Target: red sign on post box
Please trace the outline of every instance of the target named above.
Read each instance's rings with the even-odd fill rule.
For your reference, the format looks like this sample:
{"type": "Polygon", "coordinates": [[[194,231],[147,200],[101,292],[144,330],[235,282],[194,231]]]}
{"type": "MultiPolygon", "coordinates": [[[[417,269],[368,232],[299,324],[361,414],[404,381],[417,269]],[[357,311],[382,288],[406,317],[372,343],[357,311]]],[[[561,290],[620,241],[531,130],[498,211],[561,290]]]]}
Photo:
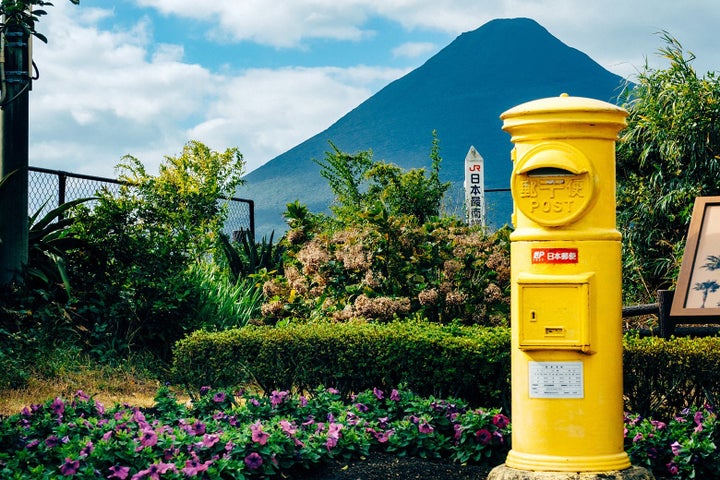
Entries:
{"type": "Polygon", "coordinates": [[[532,254],[532,264],[539,264],[546,263],[549,264],[569,264],[578,263],[578,248],[534,248],[531,250],[532,254]]]}

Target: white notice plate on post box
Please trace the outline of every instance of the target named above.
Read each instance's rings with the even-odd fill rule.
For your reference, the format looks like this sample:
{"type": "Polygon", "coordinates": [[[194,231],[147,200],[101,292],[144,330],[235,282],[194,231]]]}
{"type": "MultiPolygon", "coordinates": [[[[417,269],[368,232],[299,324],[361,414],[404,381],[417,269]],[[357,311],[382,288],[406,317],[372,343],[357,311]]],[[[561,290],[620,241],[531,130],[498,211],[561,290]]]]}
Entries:
{"type": "Polygon", "coordinates": [[[529,398],[584,398],[583,362],[535,362],[531,361],[529,364],[529,398]]]}

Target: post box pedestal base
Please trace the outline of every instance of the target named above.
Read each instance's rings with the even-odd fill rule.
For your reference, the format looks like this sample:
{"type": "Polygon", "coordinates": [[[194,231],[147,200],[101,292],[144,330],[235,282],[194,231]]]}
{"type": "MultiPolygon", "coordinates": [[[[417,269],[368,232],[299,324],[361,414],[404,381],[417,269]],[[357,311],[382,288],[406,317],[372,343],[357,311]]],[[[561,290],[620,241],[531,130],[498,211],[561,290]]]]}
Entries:
{"type": "Polygon", "coordinates": [[[624,470],[608,472],[564,472],[532,471],[520,470],[508,467],[503,464],[493,469],[488,476],[486,480],[654,480],[654,476],[647,469],[640,467],[631,467],[624,470]]]}

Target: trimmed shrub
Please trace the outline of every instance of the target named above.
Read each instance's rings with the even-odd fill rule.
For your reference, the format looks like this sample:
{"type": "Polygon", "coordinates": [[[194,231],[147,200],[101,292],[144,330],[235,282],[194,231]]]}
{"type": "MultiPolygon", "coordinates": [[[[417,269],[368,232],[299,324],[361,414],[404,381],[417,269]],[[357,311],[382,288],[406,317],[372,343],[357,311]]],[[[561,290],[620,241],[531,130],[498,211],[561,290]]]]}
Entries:
{"type": "Polygon", "coordinates": [[[653,417],[657,419],[669,419],[686,408],[707,405],[716,406],[720,393],[719,373],[720,369],[720,338],[715,337],[695,338],[675,338],[668,340],[656,337],[643,338],[627,335],[624,344],[624,384],[626,409],[643,417],[653,417]]]}
{"type": "Polygon", "coordinates": [[[375,387],[388,389],[403,384],[418,394],[462,398],[477,405],[509,408],[510,333],[507,328],[444,326],[422,322],[393,322],[384,324],[352,323],[293,324],[281,327],[264,327],[252,326],[221,332],[198,331],[175,345],[173,371],[176,381],[193,389],[206,385],[218,387],[255,383],[266,392],[274,390],[288,390],[307,391],[320,385],[333,386],[345,395],[375,387]]]}

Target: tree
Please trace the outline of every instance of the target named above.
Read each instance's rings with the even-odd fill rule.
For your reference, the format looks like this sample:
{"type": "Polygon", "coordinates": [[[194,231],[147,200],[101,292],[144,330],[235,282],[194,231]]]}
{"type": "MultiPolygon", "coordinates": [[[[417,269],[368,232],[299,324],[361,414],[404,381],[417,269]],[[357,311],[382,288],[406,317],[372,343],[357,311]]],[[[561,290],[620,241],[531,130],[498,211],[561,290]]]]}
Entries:
{"type": "Polygon", "coordinates": [[[634,301],[654,296],[656,289],[671,288],[676,281],[695,196],[720,194],[720,80],[714,71],[699,78],[691,65],[694,55],[684,52],[680,43],[666,32],[661,35],[667,45],[658,52],[670,61],[669,68],[662,70],[650,69],[647,65],[637,78],[637,85],[626,91],[623,104],[629,112],[628,127],[620,133],[617,151],[618,169],[618,222],[623,234],[626,292],[634,301]]]}
{"type": "Polygon", "coordinates": [[[192,141],[184,146],[181,156],[166,157],[157,176],[150,175],[138,159],[127,155],[119,166],[120,179],[130,184],[121,186],[117,195],[106,190],[99,192],[97,202],[91,207],[79,207],[71,233],[84,242],[85,248],[74,253],[68,260],[68,268],[76,294],[83,304],[76,312],[78,325],[95,337],[93,341],[113,342],[105,350],[128,351],[152,351],[166,358],[175,340],[196,326],[195,305],[187,273],[190,266],[213,259],[216,254],[221,255],[219,240],[227,211],[219,200],[232,196],[243,181],[244,162],[239,151],[233,147],[221,153],[213,151],[200,142],[192,141]]]}
{"type": "Polygon", "coordinates": [[[341,222],[346,220],[351,223],[362,217],[361,213],[377,210],[380,205],[392,215],[408,215],[422,224],[431,217],[439,215],[444,195],[450,186],[450,182],[441,182],[439,176],[441,161],[437,133],[433,130],[433,140],[430,154],[431,164],[429,177],[424,168],[405,170],[396,165],[373,159],[372,151],[364,151],[353,155],[342,152],[332,143],[333,152],[327,152],[324,160],[314,160],[321,167],[320,174],[328,180],[329,185],[335,196],[335,203],[331,208],[341,222]]]}
{"type": "Polygon", "coordinates": [[[702,304],[700,308],[705,308],[706,301],[709,293],[713,293],[720,289],[720,284],[713,280],[709,280],[707,281],[695,283],[694,290],[702,292],[702,304]]]}

